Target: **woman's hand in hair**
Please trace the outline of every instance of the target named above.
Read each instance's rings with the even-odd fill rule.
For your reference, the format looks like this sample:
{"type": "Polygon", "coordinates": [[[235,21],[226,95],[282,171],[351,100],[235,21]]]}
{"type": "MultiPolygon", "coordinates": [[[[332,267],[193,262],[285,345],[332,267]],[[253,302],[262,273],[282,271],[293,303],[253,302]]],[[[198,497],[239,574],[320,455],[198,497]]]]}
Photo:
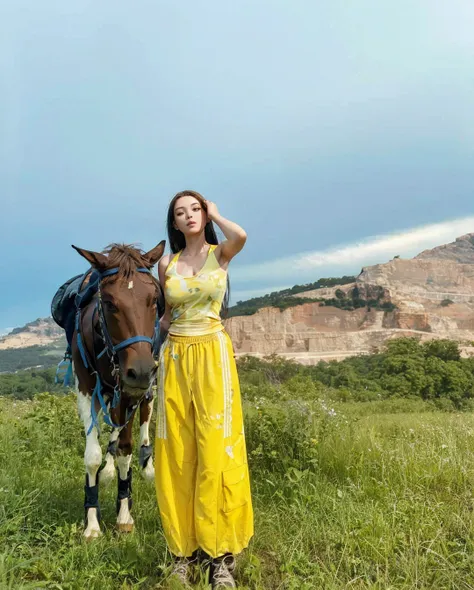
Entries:
{"type": "Polygon", "coordinates": [[[208,208],[208,218],[214,222],[217,225],[224,235],[226,239],[218,245],[215,251],[215,255],[221,264],[230,261],[244,247],[247,237],[245,230],[235,223],[225,218],[218,212],[217,207],[213,202],[206,201],[206,205],[208,208]]]}
{"type": "Polygon", "coordinates": [[[216,221],[216,220],[219,216],[218,210],[216,205],[213,201],[205,200],[207,216],[209,221],[216,221]]]}

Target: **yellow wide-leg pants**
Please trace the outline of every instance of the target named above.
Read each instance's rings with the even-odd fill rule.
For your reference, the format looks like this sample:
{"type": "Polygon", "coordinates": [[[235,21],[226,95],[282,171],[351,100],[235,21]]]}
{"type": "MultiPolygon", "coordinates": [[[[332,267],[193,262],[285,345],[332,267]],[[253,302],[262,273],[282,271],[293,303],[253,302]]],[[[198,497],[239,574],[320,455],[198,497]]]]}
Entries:
{"type": "Polygon", "coordinates": [[[213,558],[229,552],[237,555],[247,546],[253,534],[253,514],[239,383],[232,345],[225,330],[211,335],[190,337],[169,335],[163,344],[160,353],[157,381],[156,461],[155,470],[157,498],[164,532],[170,550],[177,556],[189,556],[200,547],[213,558]]]}

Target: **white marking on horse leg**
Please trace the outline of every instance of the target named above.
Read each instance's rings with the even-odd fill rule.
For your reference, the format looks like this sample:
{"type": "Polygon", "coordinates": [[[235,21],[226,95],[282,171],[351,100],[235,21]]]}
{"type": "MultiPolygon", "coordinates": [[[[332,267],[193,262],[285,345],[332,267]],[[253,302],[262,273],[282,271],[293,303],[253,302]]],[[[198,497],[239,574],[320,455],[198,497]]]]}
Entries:
{"type": "MultiPolygon", "coordinates": [[[[149,403],[149,414],[148,418],[140,427],[140,447],[150,445],[149,430],[150,425],[153,412],[153,408],[154,400],[152,399],[149,403]]],[[[154,467],[153,456],[151,455],[148,460],[145,467],[141,471],[141,475],[147,482],[152,483],[155,481],[155,471],[154,467]]]]}
{"type": "Polygon", "coordinates": [[[114,478],[115,474],[115,470],[114,457],[110,453],[106,453],[104,466],[100,473],[100,483],[104,485],[104,486],[108,486],[114,478]]]}
{"type": "Polygon", "coordinates": [[[149,436],[149,418],[147,421],[143,423],[140,427],[140,446],[146,445],[147,447],[150,443],[149,436]]]}
{"type": "MultiPolygon", "coordinates": [[[[108,486],[115,476],[115,467],[114,463],[115,459],[114,455],[107,451],[105,458],[105,464],[103,468],[100,473],[100,483],[108,486]]],[[[109,439],[109,446],[117,441],[119,434],[119,429],[114,429],[111,433],[109,439]]]]}
{"type": "MultiPolygon", "coordinates": [[[[120,507],[117,519],[117,525],[120,531],[130,531],[133,529],[134,521],[129,510],[129,498],[124,498],[120,500],[120,507]]],[[[129,472],[132,456],[131,454],[124,456],[117,456],[116,460],[119,472],[119,476],[121,480],[126,480],[129,472]]]]}
{"type": "Polygon", "coordinates": [[[78,391],[77,396],[79,414],[84,424],[86,436],[86,447],[84,456],[84,460],[87,472],[89,476],[89,485],[94,486],[96,483],[96,476],[102,462],[102,452],[98,438],[98,433],[96,428],[94,426],[89,434],[88,432],[92,422],[91,413],[91,401],[90,397],[78,391]]]}
{"type": "MultiPolygon", "coordinates": [[[[77,390],[77,401],[79,414],[84,424],[86,436],[86,446],[84,456],[84,461],[88,478],[88,482],[91,487],[95,486],[97,482],[97,473],[100,467],[102,460],[102,451],[98,439],[98,435],[96,427],[92,428],[91,432],[88,434],[89,429],[92,422],[91,413],[91,398],[77,390]]],[[[101,534],[100,528],[97,516],[97,508],[88,508],[87,515],[87,526],[84,532],[84,538],[89,539],[97,537],[101,534]]]]}
{"type": "Polygon", "coordinates": [[[83,536],[86,540],[91,540],[97,538],[102,535],[102,534],[97,516],[97,508],[89,508],[87,512],[87,527],[84,531],[83,536]]]}
{"type": "Polygon", "coordinates": [[[116,458],[119,474],[120,479],[125,480],[127,477],[131,462],[132,456],[131,454],[129,455],[120,455],[116,458]]]}

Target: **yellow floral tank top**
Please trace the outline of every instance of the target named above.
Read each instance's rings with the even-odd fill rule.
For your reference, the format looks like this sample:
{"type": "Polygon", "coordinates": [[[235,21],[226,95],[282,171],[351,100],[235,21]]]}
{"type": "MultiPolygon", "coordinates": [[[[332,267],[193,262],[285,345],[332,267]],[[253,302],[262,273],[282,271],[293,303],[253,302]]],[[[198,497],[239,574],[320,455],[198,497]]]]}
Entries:
{"type": "Polygon", "coordinates": [[[171,309],[171,320],[169,333],[173,335],[208,335],[222,330],[223,326],[220,315],[220,311],[227,284],[227,271],[221,267],[214,253],[216,245],[211,245],[204,265],[198,273],[190,277],[185,277],[177,273],[177,262],[182,250],[175,255],[167,267],[165,274],[165,297],[171,309]]]}

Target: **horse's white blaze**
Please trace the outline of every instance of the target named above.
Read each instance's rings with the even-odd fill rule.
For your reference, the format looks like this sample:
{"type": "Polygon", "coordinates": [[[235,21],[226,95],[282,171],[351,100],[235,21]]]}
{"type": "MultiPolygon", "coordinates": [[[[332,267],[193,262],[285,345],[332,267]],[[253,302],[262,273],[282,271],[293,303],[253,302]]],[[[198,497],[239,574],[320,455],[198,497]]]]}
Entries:
{"type": "MultiPolygon", "coordinates": [[[[125,498],[120,501],[120,507],[119,512],[117,518],[117,525],[133,525],[134,521],[130,513],[128,503],[128,498],[125,498]]],[[[119,472],[119,477],[124,481],[127,477],[131,462],[132,455],[128,455],[126,456],[117,456],[117,464],[119,472]]]]}
{"type": "MultiPolygon", "coordinates": [[[[147,420],[140,427],[140,447],[144,445],[148,446],[150,445],[149,428],[153,412],[153,406],[154,400],[152,399],[149,403],[149,416],[147,420]]],[[[155,477],[155,473],[153,460],[153,456],[150,456],[146,465],[144,469],[141,470],[142,477],[149,482],[154,482],[155,477]]]]}

